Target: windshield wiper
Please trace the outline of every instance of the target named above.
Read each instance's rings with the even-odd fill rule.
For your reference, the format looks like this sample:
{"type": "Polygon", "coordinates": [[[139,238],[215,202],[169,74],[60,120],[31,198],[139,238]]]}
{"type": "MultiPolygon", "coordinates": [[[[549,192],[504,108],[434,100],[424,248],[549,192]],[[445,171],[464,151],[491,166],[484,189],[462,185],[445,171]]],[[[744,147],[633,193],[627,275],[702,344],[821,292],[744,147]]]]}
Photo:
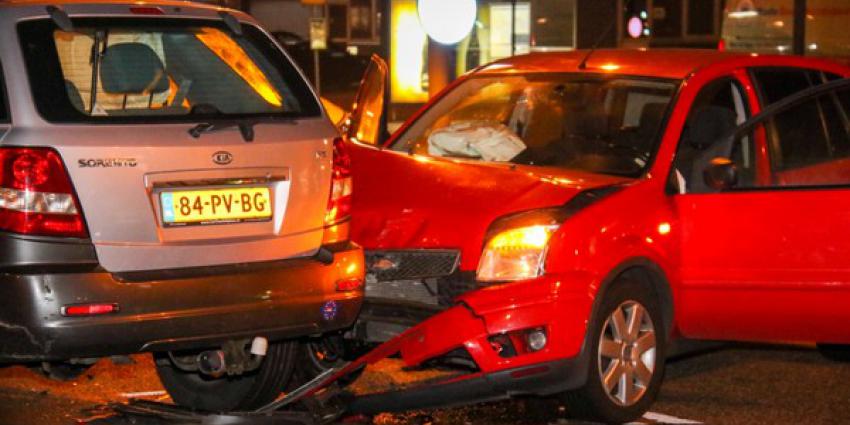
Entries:
{"type": "Polygon", "coordinates": [[[212,122],[205,122],[197,124],[188,131],[193,138],[199,138],[201,134],[225,129],[237,126],[245,142],[252,142],[254,139],[254,131],[253,126],[257,123],[253,121],[216,121],[212,122]]]}
{"type": "Polygon", "coordinates": [[[94,31],[94,40],[92,45],[90,57],[91,71],[91,86],[89,114],[93,114],[97,99],[97,92],[99,71],[100,65],[106,52],[108,41],[108,30],[99,30],[94,31]]]}
{"type": "Polygon", "coordinates": [[[199,138],[202,134],[226,129],[236,127],[238,128],[245,142],[252,142],[254,139],[254,125],[261,123],[295,123],[295,118],[280,118],[276,117],[260,118],[232,119],[227,119],[225,115],[216,107],[210,104],[197,104],[190,111],[189,115],[210,115],[223,117],[225,119],[215,119],[200,123],[189,129],[188,132],[193,138],[199,138]]]}

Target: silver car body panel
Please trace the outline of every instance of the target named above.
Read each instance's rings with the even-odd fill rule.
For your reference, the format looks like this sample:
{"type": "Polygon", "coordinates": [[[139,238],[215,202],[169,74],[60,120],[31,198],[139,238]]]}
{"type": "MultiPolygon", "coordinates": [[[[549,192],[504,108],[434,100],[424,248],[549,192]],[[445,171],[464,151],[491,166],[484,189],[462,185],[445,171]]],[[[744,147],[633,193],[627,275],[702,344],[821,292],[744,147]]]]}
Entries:
{"type": "MultiPolygon", "coordinates": [[[[48,18],[46,5],[60,6],[71,18],[98,16],[146,18],[130,13],[129,8],[139,3],[13,2],[0,3],[0,56],[9,99],[12,125],[0,142],[4,146],[48,146],[56,149],[63,158],[80,201],[82,211],[101,266],[111,272],[152,270],[265,261],[313,255],[320,248],[323,231],[323,219],[328,202],[332,154],[332,141],[338,133],[323,112],[321,117],[298,120],[292,123],[256,124],[254,142],[246,143],[236,128],[207,133],[196,139],[187,134],[194,123],[140,124],[53,124],[42,119],[35,107],[30,86],[38,81],[28,81],[17,31],[17,23],[24,20],[48,18]],[[271,221],[177,227],[162,226],[157,194],[164,183],[177,182],[192,185],[223,179],[260,179],[269,188],[275,208],[271,221]],[[80,167],[79,159],[133,159],[136,166],[80,167]],[[213,158],[218,151],[230,152],[233,161],[219,166],[213,158]]],[[[151,17],[158,19],[181,18],[222,20],[218,12],[225,10],[242,22],[257,25],[253,19],[241,12],[188,2],[145,2],[143,6],[160,8],[165,14],[151,17]]],[[[0,122],[0,136],[5,132],[0,122]]]]}

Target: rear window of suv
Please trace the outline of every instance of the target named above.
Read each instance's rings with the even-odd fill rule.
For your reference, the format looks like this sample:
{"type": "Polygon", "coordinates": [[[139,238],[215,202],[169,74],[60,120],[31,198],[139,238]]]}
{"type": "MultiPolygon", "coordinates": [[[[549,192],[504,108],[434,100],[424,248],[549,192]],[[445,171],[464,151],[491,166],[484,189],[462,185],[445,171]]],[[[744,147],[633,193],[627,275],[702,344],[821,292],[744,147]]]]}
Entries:
{"type": "Polygon", "coordinates": [[[222,21],[202,20],[76,19],[72,31],[61,30],[50,20],[20,23],[18,28],[36,106],[45,119],[56,122],[146,122],[289,117],[294,118],[320,116],[320,107],[303,78],[267,36],[251,25],[242,25],[243,35],[233,34],[222,21]]]}

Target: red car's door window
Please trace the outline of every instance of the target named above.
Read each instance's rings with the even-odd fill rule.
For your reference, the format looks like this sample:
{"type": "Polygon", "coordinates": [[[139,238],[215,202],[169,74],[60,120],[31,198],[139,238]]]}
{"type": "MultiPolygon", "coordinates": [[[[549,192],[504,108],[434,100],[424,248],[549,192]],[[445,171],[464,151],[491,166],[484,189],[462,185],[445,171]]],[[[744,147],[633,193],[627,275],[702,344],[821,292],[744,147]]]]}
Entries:
{"type": "Polygon", "coordinates": [[[773,158],[774,181],[776,186],[792,187],[850,185],[850,120],[846,106],[850,100],[850,90],[824,96],[804,103],[779,114],[773,120],[773,138],[778,141],[779,152],[773,158]]]}
{"type": "Polygon", "coordinates": [[[725,157],[735,160],[739,173],[739,185],[750,186],[755,181],[756,171],[756,152],[753,138],[742,138],[732,143],[721,138],[748,118],[748,105],[746,96],[742,89],[742,85],[732,76],[718,79],[706,85],[700,92],[692,105],[681,136],[671,178],[671,183],[678,193],[701,193],[709,190],[703,178],[704,169],[715,157],[725,157]]]}

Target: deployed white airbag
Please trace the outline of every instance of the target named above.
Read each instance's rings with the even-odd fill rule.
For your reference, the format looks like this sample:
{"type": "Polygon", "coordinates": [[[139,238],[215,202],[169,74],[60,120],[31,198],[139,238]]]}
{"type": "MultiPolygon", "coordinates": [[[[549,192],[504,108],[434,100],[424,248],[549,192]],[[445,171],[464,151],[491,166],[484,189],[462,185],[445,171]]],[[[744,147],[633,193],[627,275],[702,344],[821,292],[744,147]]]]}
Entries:
{"type": "Polygon", "coordinates": [[[458,122],[435,131],[428,137],[428,153],[433,156],[446,157],[459,157],[480,158],[486,161],[495,162],[508,162],[526,149],[525,143],[508,128],[500,123],[484,122],[458,122]]]}

